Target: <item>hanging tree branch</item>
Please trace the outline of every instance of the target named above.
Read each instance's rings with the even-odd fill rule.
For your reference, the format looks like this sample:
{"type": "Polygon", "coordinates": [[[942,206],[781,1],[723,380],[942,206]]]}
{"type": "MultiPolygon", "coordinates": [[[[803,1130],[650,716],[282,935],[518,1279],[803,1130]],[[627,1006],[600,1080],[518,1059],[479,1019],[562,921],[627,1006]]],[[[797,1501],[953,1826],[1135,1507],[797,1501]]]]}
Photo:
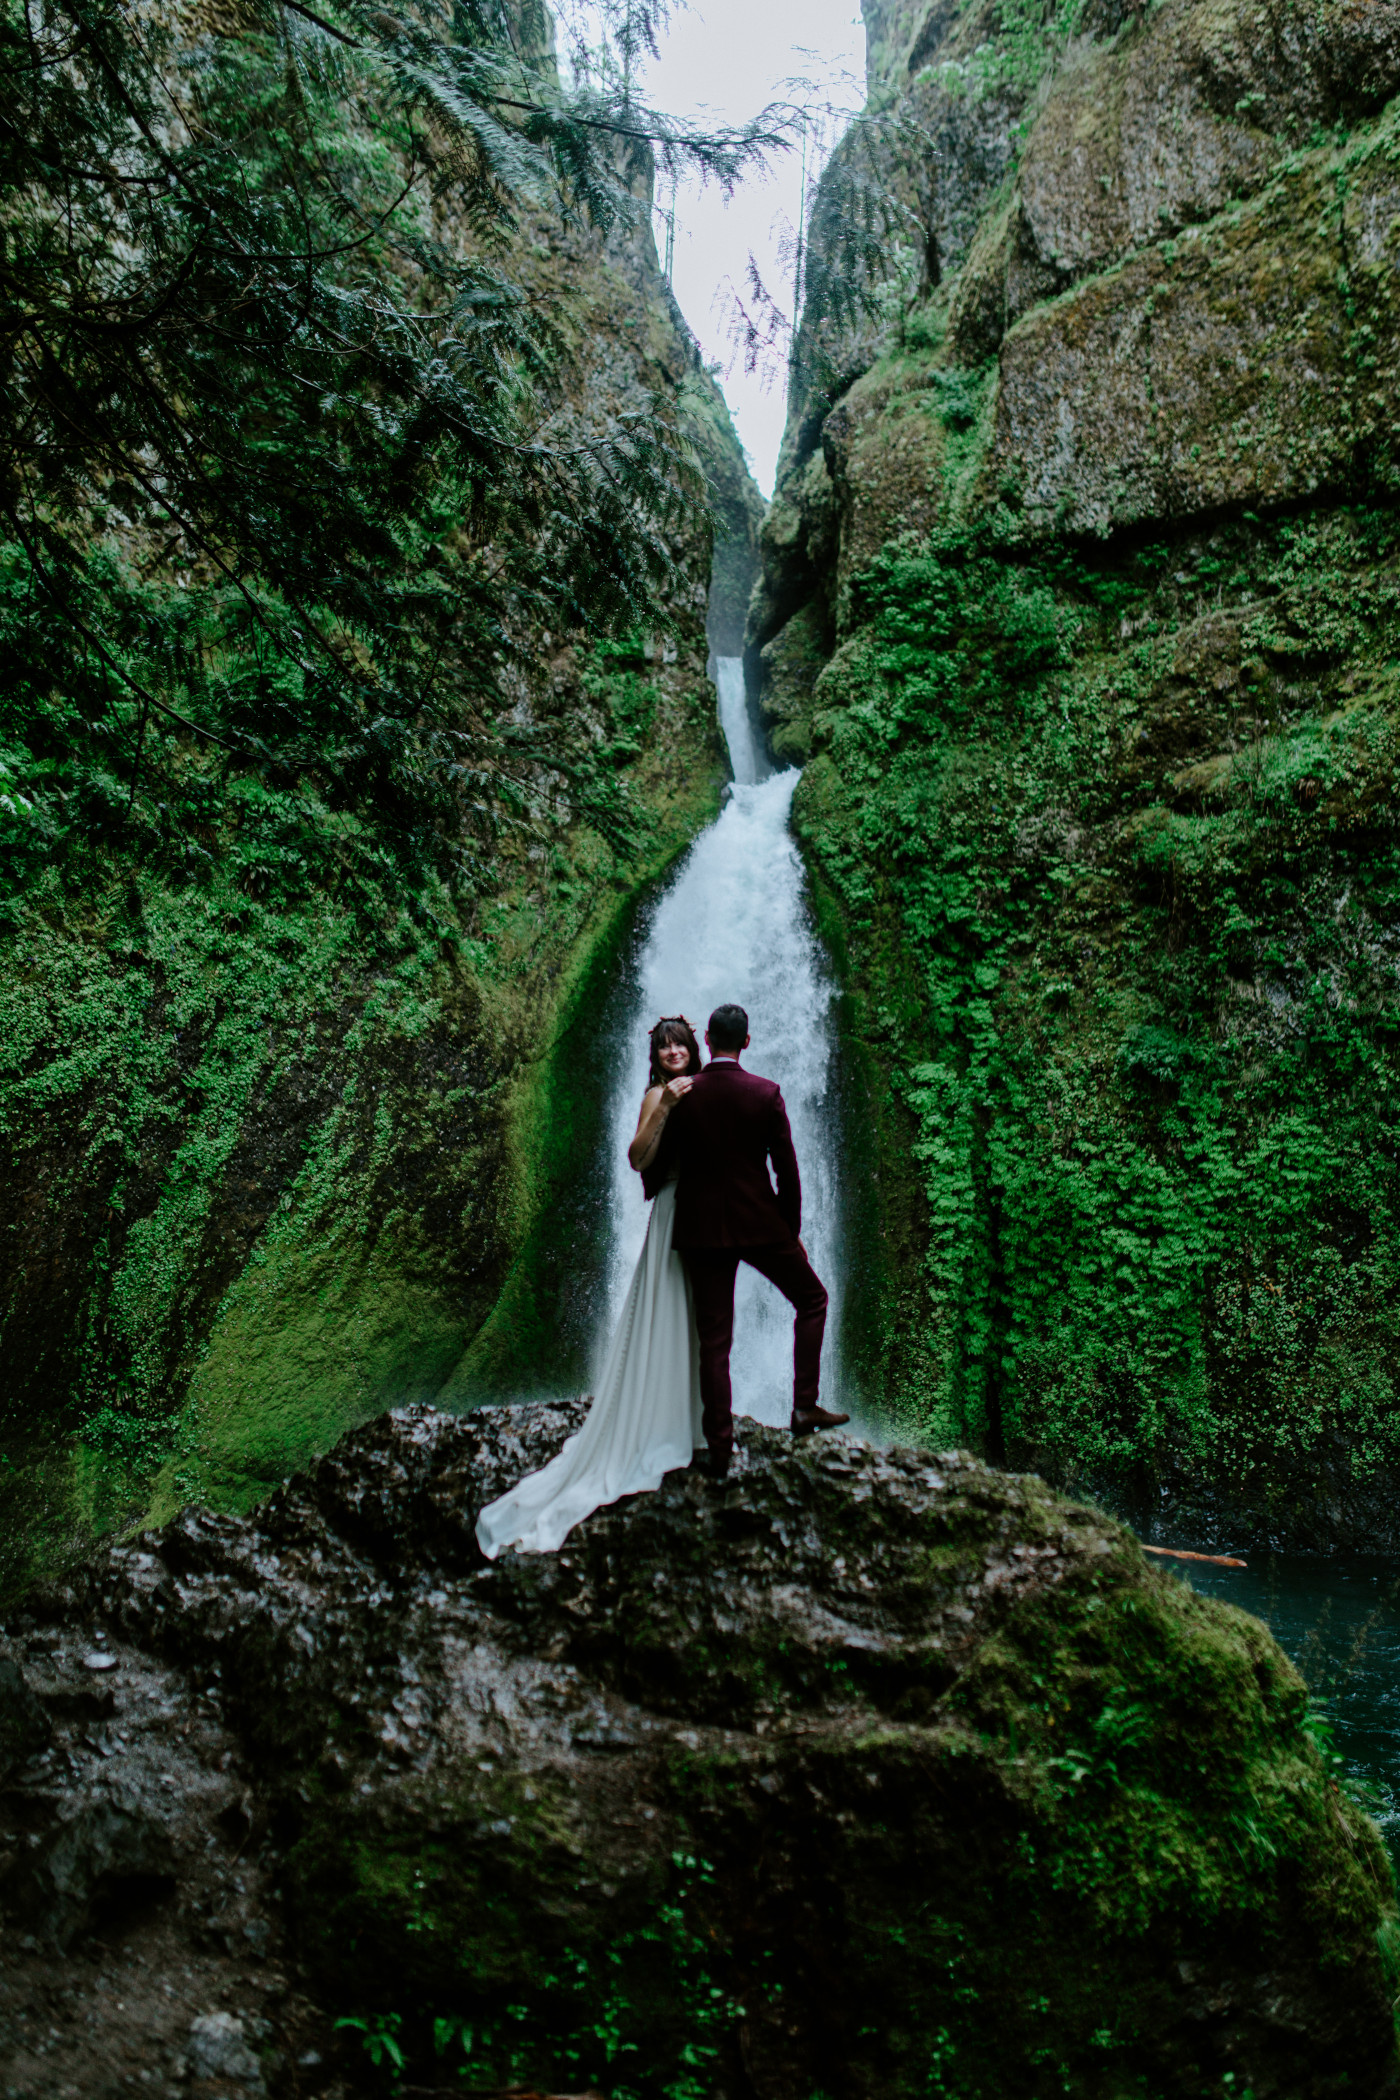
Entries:
{"type": "MultiPolygon", "coordinates": [[[[409,14],[350,0],[326,13],[299,0],[250,0],[267,35],[182,43],[177,19],[107,0],[58,0],[0,19],[0,266],[0,516],[59,622],[22,678],[77,689],[90,673],[64,669],[62,630],[138,698],[142,728],[151,710],[245,762],[313,767],[327,794],[419,828],[442,803],[434,773],[443,706],[476,694],[488,725],[526,605],[561,625],[663,623],[672,560],[664,535],[699,491],[665,397],[637,418],[564,433],[554,412],[568,364],[568,329],[512,274],[508,238],[521,213],[545,207],[607,227],[636,209],[618,146],[642,143],[723,183],[783,141],[781,124],[694,132],[595,82],[568,91],[497,0],[426,0],[409,14]],[[152,594],[134,571],[145,516],[167,518],[179,533],[161,558],[192,563],[191,583],[152,594]],[[186,713],[126,665],[160,648],[202,701],[186,713]],[[387,154],[362,117],[368,85],[409,143],[387,154]],[[440,236],[432,213],[446,197],[466,238],[440,236]],[[198,643],[183,642],[184,604],[198,608],[198,643]]],[[[500,774],[573,760],[541,730],[530,747],[485,729],[484,761],[500,774]]],[[[657,14],[641,7],[626,34],[654,37],[657,14]]]]}

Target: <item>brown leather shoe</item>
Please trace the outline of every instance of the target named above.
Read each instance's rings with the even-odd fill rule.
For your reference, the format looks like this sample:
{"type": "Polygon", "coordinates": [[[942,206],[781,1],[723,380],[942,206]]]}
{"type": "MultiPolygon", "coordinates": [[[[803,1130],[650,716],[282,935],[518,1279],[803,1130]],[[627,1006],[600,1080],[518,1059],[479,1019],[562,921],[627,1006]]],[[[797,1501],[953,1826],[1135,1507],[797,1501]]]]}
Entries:
{"type": "Polygon", "coordinates": [[[791,1417],[791,1433],[797,1437],[813,1434],[817,1431],[839,1427],[849,1422],[850,1418],[848,1414],[816,1407],[811,1409],[795,1410],[791,1417]]]}

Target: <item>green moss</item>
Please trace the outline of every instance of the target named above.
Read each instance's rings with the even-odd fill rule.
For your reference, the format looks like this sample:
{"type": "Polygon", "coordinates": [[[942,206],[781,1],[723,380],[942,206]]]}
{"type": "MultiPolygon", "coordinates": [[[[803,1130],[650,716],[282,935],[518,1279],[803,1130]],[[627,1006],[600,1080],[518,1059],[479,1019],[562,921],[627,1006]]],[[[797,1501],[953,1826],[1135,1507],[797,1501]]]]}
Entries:
{"type": "MultiPolygon", "coordinates": [[[[1353,1480],[1394,1465],[1400,1193],[1388,1138],[1400,1100],[1380,943],[1400,885],[1391,797],[1400,733],[1389,655],[1399,646],[1394,517],[1379,510],[1216,529],[1091,560],[1060,550],[1009,561],[988,533],[893,545],[852,592],[854,631],[821,676],[816,721],[826,753],[805,775],[795,807],[805,846],[845,919],[847,978],[890,1102],[916,1118],[926,1220],[909,1217],[907,1152],[897,1114],[882,1115],[882,1222],[899,1273],[883,1282],[885,1327],[908,1336],[884,1361],[929,1361],[920,1401],[928,1433],[1057,1470],[1133,1479],[1188,1464],[1284,1507],[1314,1494],[1319,1442],[1339,1438],[1353,1480]]],[[[870,1366],[894,1408],[904,1396],[880,1362],[870,1366]]]]}
{"type": "Polygon", "coordinates": [[[163,1524],[188,1502],[243,1511],[327,1449],[349,1427],[388,1407],[431,1397],[444,1385],[466,1342],[468,1327],[434,1292],[351,1248],[320,1251],[260,1249],[222,1307],[173,1432],[174,1453],[160,1468],[142,1522],[163,1524]]]}
{"type": "MultiPolygon", "coordinates": [[[[468,1407],[482,1399],[536,1392],[586,1377],[594,1329],[590,1263],[600,1276],[607,1237],[596,1228],[601,1199],[588,1176],[596,1175],[609,1101],[605,1082],[612,1022],[607,999],[643,895],[688,844],[690,832],[669,835],[649,866],[639,870],[640,891],[611,899],[561,994],[558,1033],[544,1056],[528,1060],[514,1090],[511,1124],[519,1216],[528,1220],[517,1254],[490,1315],[457,1360],[436,1397],[443,1407],[468,1407]],[[593,1221],[581,1231],[576,1203],[581,1177],[585,1178],[593,1221]]],[[[711,777],[711,799],[696,815],[709,818],[718,807],[718,777],[711,777]]]]}
{"type": "Polygon", "coordinates": [[[691,1758],[674,1772],[677,1797],[720,1866],[710,1917],[731,1937],[740,1915],[736,1968],[774,1956],[765,1973],[777,1994],[794,1992],[801,1963],[816,1956],[831,1961],[833,2042],[852,2091],[983,2093],[1199,2093],[1227,2090],[1180,2058],[1179,2012],[1163,1982],[1177,1963],[1262,1963],[1296,1931],[1339,1976],[1354,1959],[1378,1964],[1377,1921],[1394,1909],[1389,1867],[1376,1832],[1333,1805],[1301,1726],[1305,1689],[1261,1628],[1244,1615],[1195,1600],[1168,1578],[1145,1589],[1118,1585],[1107,1562],[1103,1580],[1013,1619],[941,1703],[947,1717],[927,1726],[873,1726],[820,1742],[795,1764],[790,1750],[691,1758]],[[824,1803],[822,1860],[799,1869],[806,1802],[814,1791],[824,1803]],[[806,1927],[794,1931],[782,1907],[786,1874],[803,1872],[806,1927]],[[747,1877],[747,1860],[760,1845],[769,1866],[760,1896],[747,1877]],[[939,2053],[949,2083],[926,2085],[930,2056],[939,2053]],[[1106,2047],[1122,2082],[1103,2084],[1106,2047]]]}
{"type": "Polygon", "coordinates": [[[587,700],[613,738],[608,760],[635,815],[631,841],[608,844],[581,823],[559,827],[547,854],[501,853],[496,892],[472,907],[433,881],[365,896],[318,887],[252,898],[236,860],[184,882],[115,854],[91,867],[59,866],[8,903],[8,968],[0,1004],[0,1138],[10,1158],[5,1228],[16,1254],[0,1329],[7,1363],[0,1492],[6,1538],[0,1584],[17,1585],[102,1528],[199,1498],[241,1509],[373,1411],[446,1388],[513,1273],[514,1294],[479,1355],[512,1377],[539,1363],[550,1336],[533,1297],[564,1159],[589,1137],[590,1104],[576,1083],[588,996],[614,952],[631,901],[714,810],[720,771],[712,696],[677,672],[645,677],[621,644],[591,672],[587,700]]]}
{"type": "Polygon", "coordinates": [[[1006,503],[1014,528],[1030,536],[1110,534],[1239,508],[1301,503],[1331,488],[1396,486],[1392,409],[1400,319],[1395,293],[1393,199],[1397,114],[1393,107],[1375,122],[1283,159],[1257,195],[1170,239],[1153,243],[1026,312],[1001,343],[996,430],[980,492],[983,509],[1006,503]],[[1046,373],[1053,373],[1054,412],[1047,413],[1046,373]]]}
{"type": "Polygon", "coordinates": [[[620,1846],[575,1784],[547,1772],[458,1777],[450,1789],[407,1783],[371,1811],[343,1803],[317,1806],[286,1867],[288,1899],[308,1965],[335,2002],[357,2004],[381,2016],[393,2006],[410,2049],[476,2085],[514,2084],[525,2077],[570,2086],[601,2080],[621,2100],[702,2100],[720,2025],[732,2025],[732,2001],[712,1983],[714,1959],[686,1918],[686,1899],[703,1870],[693,1858],[620,1846]]]}
{"type": "Polygon", "coordinates": [[[769,723],[769,743],[776,759],[783,764],[803,764],[810,754],[812,689],[827,652],[827,639],[819,612],[814,605],[800,609],[761,652],[763,675],[763,709],[769,723]]]}
{"type": "MultiPolygon", "coordinates": [[[[834,1004],[842,1159],[844,1268],[840,1344],[858,1388],[880,1396],[885,1419],[896,1433],[947,1445],[956,1441],[956,1423],[939,1421],[938,1358],[925,1337],[918,1270],[928,1227],[923,1178],[913,1149],[918,1126],[880,1051],[890,1031],[886,1006],[872,1002],[868,979],[850,951],[848,918],[840,894],[815,856],[808,862],[808,893],[819,933],[840,990],[834,1004]]],[[[802,783],[803,828],[819,829],[839,784],[829,757],[811,760],[802,783]]]]}

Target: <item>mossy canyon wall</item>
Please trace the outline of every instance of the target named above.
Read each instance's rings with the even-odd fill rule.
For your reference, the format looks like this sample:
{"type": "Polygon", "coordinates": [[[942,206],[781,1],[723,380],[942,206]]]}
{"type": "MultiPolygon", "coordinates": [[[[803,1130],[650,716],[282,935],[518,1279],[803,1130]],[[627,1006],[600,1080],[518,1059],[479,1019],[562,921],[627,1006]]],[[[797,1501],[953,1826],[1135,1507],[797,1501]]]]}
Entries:
{"type": "Polygon", "coordinates": [[[748,635],[776,751],[807,762],[796,817],[847,988],[847,1029],[878,1137],[858,1283],[866,1371],[889,1413],[929,1436],[1118,1493],[1138,1511],[1234,1512],[1277,1538],[1393,1546],[1400,1428],[1396,766],[1400,719],[1400,15],[1393,0],[1082,0],[1054,10],[983,0],[895,8],[867,0],[869,104],[822,181],[809,283],[819,288],[848,179],[873,168],[903,216],[884,311],[857,325],[809,294],[782,463],[748,635]]]}
{"type": "MultiPolygon", "coordinates": [[[[617,820],[600,826],[564,771],[543,768],[474,836],[470,787],[462,792],[461,884],[405,862],[369,823],[331,807],[315,772],[242,765],[153,715],[134,770],[136,707],[116,690],[111,758],[77,790],[68,753],[90,701],[37,679],[32,641],[46,611],[15,548],[3,576],[5,684],[0,822],[8,834],[0,910],[0,1229],[5,1257],[0,1286],[0,1589],[21,1585],[107,1528],[192,1500],[245,1508],[355,1422],[399,1400],[476,1394],[507,1374],[520,1389],[559,1340],[529,1289],[538,1227],[572,1147],[589,1140],[589,1107],[563,1067],[569,1028],[614,951],[633,902],[715,809],[726,768],[707,671],[707,617],[734,626],[733,589],[708,606],[713,543],[743,608],[762,510],[716,386],[702,367],[658,269],[647,221],[603,235],[536,214],[519,233],[512,267],[558,322],[564,342],[554,414],[565,430],[670,400],[710,485],[717,525],[698,507],[670,551],[678,582],[668,634],[549,633],[537,619],[500,665],[494,718],[503,741],[544,721],[617,820]],[[160,798],[167,779],[205,801],[205,819],[183,836],[160,798]],[[506,1363],[489,1316],[512,1288],[516,1334],[506,1363]]],[[[137,626],[178,621],[192,582],[162,559],[158,526],[129,489],[130,516],[97,552],[137,626]]],[[[176,668],[192,685],[207,676],[197,635],[176,668]]],[[[651,165],[637,162],[635,188],[648,199],[651,165]]]]}

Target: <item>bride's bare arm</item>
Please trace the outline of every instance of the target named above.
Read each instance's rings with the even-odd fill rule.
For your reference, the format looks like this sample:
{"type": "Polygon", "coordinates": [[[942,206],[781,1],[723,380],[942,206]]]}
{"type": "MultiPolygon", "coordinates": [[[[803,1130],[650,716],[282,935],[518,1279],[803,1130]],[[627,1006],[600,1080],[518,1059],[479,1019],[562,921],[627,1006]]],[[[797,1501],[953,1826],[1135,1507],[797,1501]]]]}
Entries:
{"type": "Polygon", "coordinates": [[[636,1132],[628,1148],[629,1163],[638,1172],[644,1171],[655,1155],[667,1117],[692,1084],[691,1076],[682,1075],[662,1086],[651,1087],[644,1097],[636,1132]]]}

